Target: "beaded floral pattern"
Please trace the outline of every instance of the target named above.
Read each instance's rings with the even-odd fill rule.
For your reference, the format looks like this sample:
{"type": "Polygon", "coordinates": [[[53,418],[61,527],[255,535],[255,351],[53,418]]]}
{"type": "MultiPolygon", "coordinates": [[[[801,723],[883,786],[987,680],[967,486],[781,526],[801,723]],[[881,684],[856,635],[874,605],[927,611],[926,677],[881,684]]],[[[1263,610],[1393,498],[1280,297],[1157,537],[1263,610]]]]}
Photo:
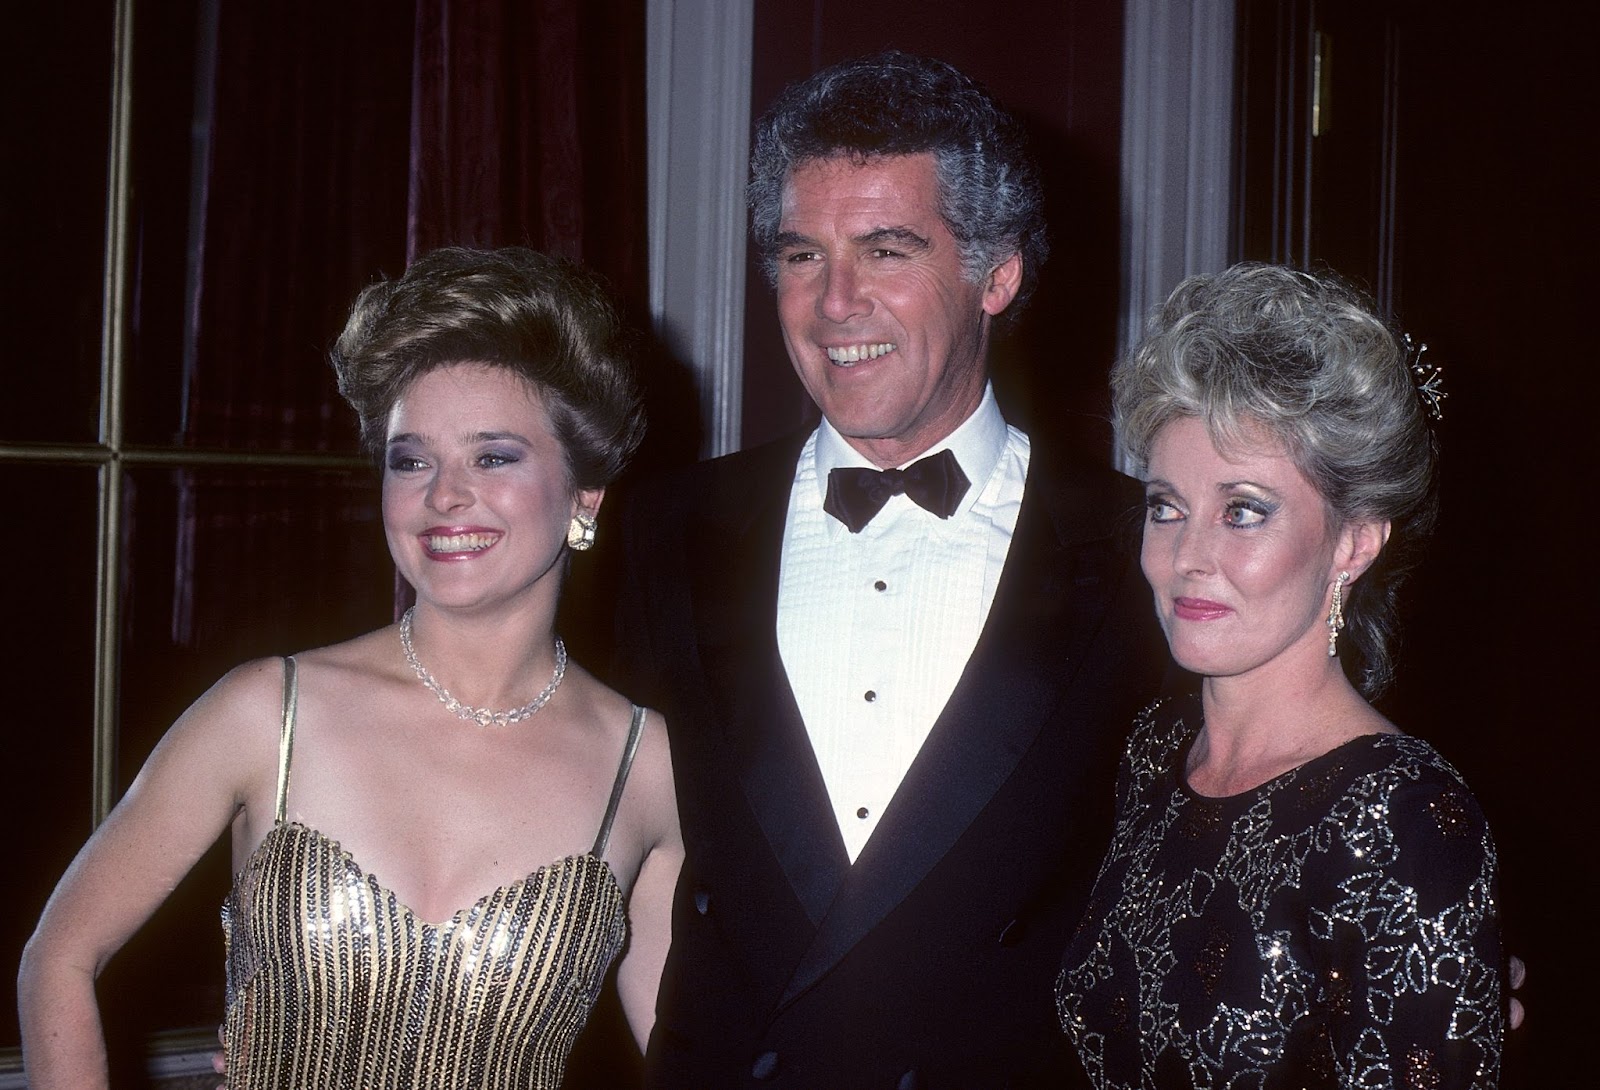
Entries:
{"type": "Polygon", "coordinates": [[[1458,775],[1426,742],[1403,735],[1364,736],[1242,795],[1210,800],[1190,792],[1178,776],[1200,721],[1197,700],[1160,703],[1139,717],[1119,779],[1117,827],[1086,920],[1069,950],[1057,987],[1057,1011],[1095,1085],[1103,1090],[1161,1087],[1495,1087],[1503,1034],[1494,846],[1482,813],[1458,775]],[[1119,1028],[1131,1006],[1138,1030],[1119,1028]]]}

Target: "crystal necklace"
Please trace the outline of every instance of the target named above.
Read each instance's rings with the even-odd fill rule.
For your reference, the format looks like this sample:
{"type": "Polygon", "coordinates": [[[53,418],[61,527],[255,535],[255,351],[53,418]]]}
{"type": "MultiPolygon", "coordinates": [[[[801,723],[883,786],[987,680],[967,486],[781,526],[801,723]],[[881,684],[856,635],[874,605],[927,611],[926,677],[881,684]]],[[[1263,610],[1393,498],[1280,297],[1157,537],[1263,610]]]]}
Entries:
{"type": "Polygon", "coordinates": [[[542,691],[529,703],[507,711],[475,708],[463,704],[453,696],[425,669],[416,656],[412,641],[413,606],[402,616],[399,632],[401,645],[406,661],[424,685],[437,696],[447,709],[459,718],[477,723],[480,727],[505,726],[529,718],[543,707],[553,695],[563,679],[568,659],[563,641],[557,636],[554,641],[556,665],[552,678],[542,691]]]}

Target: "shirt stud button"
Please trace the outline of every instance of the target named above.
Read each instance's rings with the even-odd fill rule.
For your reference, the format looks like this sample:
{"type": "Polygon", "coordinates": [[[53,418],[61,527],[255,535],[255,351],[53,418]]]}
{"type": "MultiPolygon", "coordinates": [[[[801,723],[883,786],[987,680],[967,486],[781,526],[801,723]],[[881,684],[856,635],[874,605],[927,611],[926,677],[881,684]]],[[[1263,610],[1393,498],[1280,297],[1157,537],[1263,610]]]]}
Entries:
{"type": "Polygon", "coordinates": [[[876,692],[872,690],[865,691],[864,697],[865,701],[869,703],[875,702],[877,698],[876,692]]]}
{"type": "Polygon", "coordinates": [[[873,585],[875,590],[881,592],[885,591],[887,588],[887,583],[881,579],[875,581],[873,585]]]}
{"type": "Polygon", "coordinates": [[[856,812],[856,816],[861,819],[866,819],[869,815],[869,810],[865,807],[859,807],[856,812]]]}

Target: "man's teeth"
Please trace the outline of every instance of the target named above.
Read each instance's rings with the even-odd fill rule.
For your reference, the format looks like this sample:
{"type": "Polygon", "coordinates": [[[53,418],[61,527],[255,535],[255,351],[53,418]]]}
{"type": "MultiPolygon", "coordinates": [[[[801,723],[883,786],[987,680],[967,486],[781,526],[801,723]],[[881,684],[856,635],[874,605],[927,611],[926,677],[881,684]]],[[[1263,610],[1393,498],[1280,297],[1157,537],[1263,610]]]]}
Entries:
{"type": "Polygon", "coordinates": [[[827,357],[834,363],[852,363],[877,358],[895,349],[896,345],[892,343],[876,343],[826,348],[827,357]]]}
{"type": "Polygon", "coordinates": [[[498,535],[478,533],[468,533],[452,535],[434,535],[426,538],[426,545],[429,551],[436,553],[448,553],[477,551],[488,548],[498,540],[498,535]]]}

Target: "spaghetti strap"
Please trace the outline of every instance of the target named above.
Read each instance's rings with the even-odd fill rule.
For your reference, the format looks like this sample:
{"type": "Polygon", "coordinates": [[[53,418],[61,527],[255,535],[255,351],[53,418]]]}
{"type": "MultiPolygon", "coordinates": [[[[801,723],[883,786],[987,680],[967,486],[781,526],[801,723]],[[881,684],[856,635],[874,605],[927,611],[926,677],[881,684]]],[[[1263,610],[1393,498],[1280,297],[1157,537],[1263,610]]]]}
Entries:
{"type": "Polygon", "coordinates": [[[286,815],[286,803],[292,753],[297,699],[297,664],[293,655],[285,657],[282,707],[275,819],[276,824],[284,823],[286,815]]]}
{"type": "Polygon", "coordinates": [[[632,714],[628,736],[624,751],[614,782],[604,818],[591,853],[597,859],[603,858],[614,820],[620,805],[624,790],[640,741],[647,709],[636,705],[632,709],[632,714]]]}

